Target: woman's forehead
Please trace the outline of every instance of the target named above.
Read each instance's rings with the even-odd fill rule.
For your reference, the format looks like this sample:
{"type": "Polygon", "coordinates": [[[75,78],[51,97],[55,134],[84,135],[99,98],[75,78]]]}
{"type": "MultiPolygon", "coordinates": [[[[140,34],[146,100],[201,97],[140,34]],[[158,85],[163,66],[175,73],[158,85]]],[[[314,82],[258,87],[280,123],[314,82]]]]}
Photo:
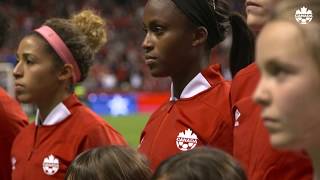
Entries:
{"type": "Polygon", "coordinates": [[[184,16],[182,13],[171,0],[149,0],[145,7],[144,12],[144,16],[158,16],[159,18],[168,19],[174,18],[176,17],[180,17],[184,16]]]}
{"type": "Polygon", "coordinates": [[[264,60],[270,60],[275,59],[280,62],[293,64],[300,65],[306,63],[307,59],[311,59],[312,56],[305,43],[306,43],[304,39],[297,26],[289,22],[281,21],[276,21],[270,23],[266,25],[258,37],[256,53],[257,62],[264,60]],[[302,58],[305,61],[301,61],[302,58]]]}
{"type": "Polygon", "coordinates": [[[258,41],[266,42],[271,44],[273,42],[278,42],[289,43],[296,42],[291,45],[297,46],[298,43],[301,43],[302,39],[302,35],[299,30],[297,26],[290,22],[282,21],[273,21],[275,22],[268,23],[263,29],[260,34],[258,38],[258,41]]]}
{"type": "Polygon", "coordinates": [[[17,54],[22,53],[28,53],[42,55],[46,54],[46,52],[44,50],[45,45],[45,41],[39,37],[38,37],[34,35],[30,35],[25,37],[21,40],[17,50],[17,54]]]}
{"type": "Polygon", "coordinates": [[[171,1],[173,0],[148,0],[147,4],[146,2],[146,7],[156,7],[160,9],[167,8],[171,8],[175,7],[175,4],[171,1]]]}
{"type": "Polygon", "coordinates": [[[34,50],[38,49],[42,47],[42,45],[39,40],[40,39],[33,37],[35,36],[28,36],[24,37],[21,41],[19,45],[19,49],[23,48],[24,49],[32,49],[30,50],[34,49],[34,50]]]}

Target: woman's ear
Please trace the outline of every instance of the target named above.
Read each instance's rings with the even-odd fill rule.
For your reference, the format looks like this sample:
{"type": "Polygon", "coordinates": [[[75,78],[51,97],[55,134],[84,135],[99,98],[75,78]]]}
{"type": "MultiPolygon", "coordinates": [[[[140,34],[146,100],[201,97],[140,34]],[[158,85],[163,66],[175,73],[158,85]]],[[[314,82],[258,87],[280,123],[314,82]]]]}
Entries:
{"type": "Polygon", "coordinates": [[[62,81],[70,79],[72,80],[74,69],[72,65],[70,64],[64,64],[63,68],[60,71],[58,75],[58,79],[62,81]]]}
{"type": "Polygon", "coordinates": [[[198,46],[202,44],[205,44],[207,41],[208,36],[208,32],[206,28],[202,26],[200,26],[196,28],[193,35],[193,41],[192,45],[194,46],[198,46]]]}

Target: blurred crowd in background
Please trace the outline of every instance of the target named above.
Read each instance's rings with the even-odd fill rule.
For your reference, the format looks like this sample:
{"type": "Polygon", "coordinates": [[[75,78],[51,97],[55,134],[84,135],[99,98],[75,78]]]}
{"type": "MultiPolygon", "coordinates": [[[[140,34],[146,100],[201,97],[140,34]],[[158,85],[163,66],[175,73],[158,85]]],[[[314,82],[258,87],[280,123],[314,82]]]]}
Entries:
{"type": "MultiPolygon", "coordinates": [[[[0,11],[5,12],[11,21],[10,34],[6,43],[0,51],[0,62],[4,62],[15,63],[15,52],[19,41],[23,36],[42,24],[44,20],[50,17],[67,17],[80,9],[89,8],[96,10],[107,19],[108,26],[109,30],[108,35],[108,43],[102,49],[97,56],[89,76],[82,85],[87,92],[97,91],[110,92],[149,91],[165,91],[169,89],[170,85],[170,81],[165,78],[152,78],[148,69],[143,60],[143,55],[141,45],[144,34],[142,24],[143,8],[146,0],[66,0],[62,1],[56,0],[0,0],[0,11]]],[[[229,41],[228,40],[213,51],[213,61],[221,63],[224,70],[228,66],[226,61],[229,41]]],[[[231,4],[235,11],[243,12],[243,0],[234,0],[231,4]]],[[[230,77],[227,72],[224,72],[225,76],[230,77]]]]}

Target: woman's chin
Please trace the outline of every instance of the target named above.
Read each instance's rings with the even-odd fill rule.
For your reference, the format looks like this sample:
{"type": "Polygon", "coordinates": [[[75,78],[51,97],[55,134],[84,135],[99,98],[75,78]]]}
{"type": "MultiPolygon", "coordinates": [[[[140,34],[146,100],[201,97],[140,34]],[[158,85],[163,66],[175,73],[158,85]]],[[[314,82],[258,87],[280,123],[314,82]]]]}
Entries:
{"type": "Polygon", "coordinates": [[[16,100],[21,103],[30,103],[30,99],[27,97],[23,95],[16,95],[16,100]]]}
{"type": "Polygon", "coordinates": [[[158,71],[154,70],[151,69],[150,72],[151,70],[151,74],[152,76],[157,78],[168,77],[168,75],[158,71]]]}
{"type": "Polygon", "coordinates": [[[273,137],[271,136],[270,138],[271,144],[274,148],[284,150],[296,150],[301,149],[301,145],[294,140],[294,138],[286,137],[278,138],[280,137],[273,137]]]}

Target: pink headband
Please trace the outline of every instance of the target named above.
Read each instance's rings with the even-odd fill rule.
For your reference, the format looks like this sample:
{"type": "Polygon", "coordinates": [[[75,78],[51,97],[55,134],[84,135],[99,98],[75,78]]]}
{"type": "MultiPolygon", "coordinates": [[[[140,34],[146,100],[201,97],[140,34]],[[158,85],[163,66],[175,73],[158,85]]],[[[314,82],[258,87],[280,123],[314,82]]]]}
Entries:
{"type": "Polygon", "coordinates": [[[73,83],[79,82],[81,74],[79,68],[79,67],[72,54],[69,49],[65,44],[63,41],[55,31],[48,26],[42,26],[39,28],[34,30],[44,37],[51,46],[59,56],[64,62],[66,64],[70,64],[74,67],[73,76],[73,83]]]}

